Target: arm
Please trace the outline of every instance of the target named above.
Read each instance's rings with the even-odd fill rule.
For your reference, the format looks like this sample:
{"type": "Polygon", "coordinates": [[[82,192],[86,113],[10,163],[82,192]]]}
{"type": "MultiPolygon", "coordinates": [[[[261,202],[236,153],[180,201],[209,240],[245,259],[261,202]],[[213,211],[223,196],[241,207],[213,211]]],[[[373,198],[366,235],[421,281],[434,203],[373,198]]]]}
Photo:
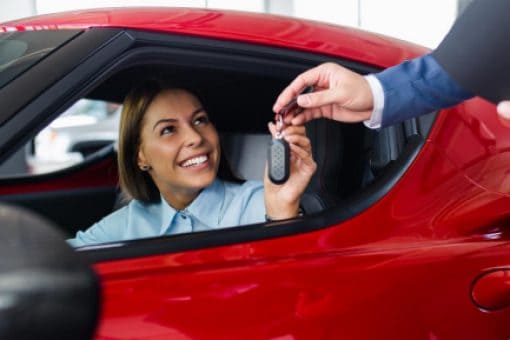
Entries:
{"type": "Polygon", "coordinates": [[[274,105],[273,110],[277,112],[306,86],[311,85],[316,85],[316,92],[298,96],[298,104],[305,109],[301,115],[286,118],[286,124],[300,125],[310,120],[320,118],[328,118],[343,122],[359,122],[366,121],[368,127],[375,128],[386,126],[442,108],[454,105],[472,96],[458,85],[444,70],[430,54],[397,65],[368,77],[364,77],[339,65],[328,63],[322,64],[301,74],[286,88],[282,92],[274,105]]]}
{"type": "Polygon", "coordinates": [[[75,238],[66,240],[72,247],[79,247],[89,245],[118,241],[122,239],[122,232],[124,227],[126,227],[128,222],[126,216],[128,212],[128,205],[103,218],[84,231],[78,231],[75,238]]]}
{"type": "Polygon", "coordinates": [[[402,63],[378,73],[374,75],[382,86],[384,98],[381,127],[383,127],[431,112],[435,110],[451,106],[471,97],[472,95],[459,86],[438,63],[430,54],[402,63]]]}

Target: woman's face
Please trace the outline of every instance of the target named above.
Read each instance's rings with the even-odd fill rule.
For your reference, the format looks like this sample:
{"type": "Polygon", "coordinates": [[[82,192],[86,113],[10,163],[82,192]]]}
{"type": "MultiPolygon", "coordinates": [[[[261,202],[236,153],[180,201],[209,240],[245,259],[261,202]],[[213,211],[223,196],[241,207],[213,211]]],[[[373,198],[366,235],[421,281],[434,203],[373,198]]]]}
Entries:
{"type": "Polygon", "coordinates": [[[196,197],[200,190],[211,184],[216,177],[219,165],[220,153],[219,138],[215,128],[211,122],[198,99],[186,90],[172,89],[159,93],[150,104],[143,118],[141,130],[141,143],[138,154],[138,163],[140,167],[149,166],[149,173],[160,191],[167,201],[172,204],[174,200],[180,201],[196,197]]]}

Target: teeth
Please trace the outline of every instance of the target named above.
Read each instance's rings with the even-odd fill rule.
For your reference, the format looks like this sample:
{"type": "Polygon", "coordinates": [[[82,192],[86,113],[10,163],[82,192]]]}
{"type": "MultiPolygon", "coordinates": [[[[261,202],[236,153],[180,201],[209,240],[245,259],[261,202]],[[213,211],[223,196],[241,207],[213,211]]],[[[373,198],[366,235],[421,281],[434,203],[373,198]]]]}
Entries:
{"type": "Polygon", "coordinates": [[[182,165],[184,167],[188,167],[204,163],[205,162],[208,160],[208,157],[205,155],[197,157],[196,157],[185,161],[182,165]]]}

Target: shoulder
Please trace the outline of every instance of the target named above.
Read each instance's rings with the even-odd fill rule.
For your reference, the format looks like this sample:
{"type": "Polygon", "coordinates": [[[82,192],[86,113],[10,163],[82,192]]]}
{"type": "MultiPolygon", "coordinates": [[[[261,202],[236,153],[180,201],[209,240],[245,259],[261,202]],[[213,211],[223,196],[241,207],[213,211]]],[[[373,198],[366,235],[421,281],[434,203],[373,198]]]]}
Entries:
{"type": "Polygon", "coordinates": [[[153,206],[133,199],[129,204],[104,217],[100,220],[84,231],[79,231],[74,239],[68,240],[69,244],[76,246],[81,246],[116,241],[125,239],[126,231],[130,225],[130,221],[138,216],[147,214],[153,206]]]}

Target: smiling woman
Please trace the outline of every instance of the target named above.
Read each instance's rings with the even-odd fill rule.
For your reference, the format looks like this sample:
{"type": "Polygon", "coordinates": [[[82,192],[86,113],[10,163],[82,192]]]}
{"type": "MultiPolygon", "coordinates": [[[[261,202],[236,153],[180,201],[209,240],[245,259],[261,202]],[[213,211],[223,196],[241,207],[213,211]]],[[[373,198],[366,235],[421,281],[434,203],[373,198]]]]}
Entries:
{"type": "MultiPolygon", "coordinates": [[[[289,181],[278,186],[266,180],[264,185],[259,181],[247,181],[240,183],[229,169],[228,163],[221,157],[220,138],[203,105],[196,95],[187,90],[170,86],[159,80],[149,80],[131,90],[124,102],[120,125],[118,161],[121,187],[132,200],[127,206],[107,216],[84,232],[78,232],[75,238],[68,242],[76,246],[197,231],[262,222],[268,214],[272,219],[283,219],[297,216],[301,197],[315,170],[315,163],[312,158],[310,142],[306,136],[304,127],[290,127],[285,130],[285,137],[291,145],[293,152],[293,164],[289,181]]],[[[274,126],[269,127],[274,134],[274,126]]]]}

